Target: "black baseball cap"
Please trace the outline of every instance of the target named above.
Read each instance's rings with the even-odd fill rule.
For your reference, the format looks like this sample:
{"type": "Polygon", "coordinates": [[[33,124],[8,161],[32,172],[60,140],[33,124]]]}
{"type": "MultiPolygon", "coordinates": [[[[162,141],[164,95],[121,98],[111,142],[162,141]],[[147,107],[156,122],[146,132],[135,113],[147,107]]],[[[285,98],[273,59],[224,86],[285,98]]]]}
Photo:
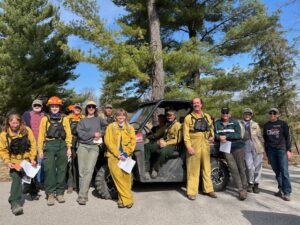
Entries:
{"type": "Polygon", "coordinates": [[[229,107],[222,107],[221,112],[223,114],[228,114],[230,111],[229,107]]]}

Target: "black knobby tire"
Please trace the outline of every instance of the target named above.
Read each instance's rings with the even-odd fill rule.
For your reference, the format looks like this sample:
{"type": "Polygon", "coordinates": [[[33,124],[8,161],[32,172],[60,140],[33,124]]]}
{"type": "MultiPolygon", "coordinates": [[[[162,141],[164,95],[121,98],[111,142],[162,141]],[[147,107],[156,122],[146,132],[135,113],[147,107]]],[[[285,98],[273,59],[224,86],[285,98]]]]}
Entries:
{"type": "Polygon", "coordinates": [[[95,179],[95,188],[100,197],[104,199],[117,199],[118,193],[117,195],[117,190],[114,183],[112,178],[107,164],[106,164],[102,166],[101,167],[97,173],[95,179]]]}
{"type": "Polygon", "coordinates": [[[218,192],[219,191],[223,191],[226,187],[229,181],[229,171],[227,165],[221,160],[216,159],[212,159],[211,164],[211,177],[214,189],[214,191],[218,192]]]}

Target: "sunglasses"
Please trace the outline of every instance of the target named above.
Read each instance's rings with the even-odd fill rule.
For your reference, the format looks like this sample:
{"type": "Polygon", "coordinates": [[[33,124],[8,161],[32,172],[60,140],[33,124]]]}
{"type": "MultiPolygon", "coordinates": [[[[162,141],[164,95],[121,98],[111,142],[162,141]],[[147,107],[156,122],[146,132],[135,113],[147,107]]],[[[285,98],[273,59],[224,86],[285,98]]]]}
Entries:
{"type": "Polygon", "coordinates": [[[230,113],[228,112],[222,112],[223,115],[228,115],[230,113]]]}
{"type": "Polygon", "coordinates": [[[96,106],[92,105],[88,105],[87,108],[91,108],[96,109],[96,106]]]}
{"type": "Polygon", "coordinates": [[[34,105],[32,106],[34,107],[43,107],[40,105],[36,104],[34,105]]]}
{"type": "Polygon", "coordinates": [[[277,112],[272,111],[268,113],[270,114],[268,115],[277,115],[277,112]]]}

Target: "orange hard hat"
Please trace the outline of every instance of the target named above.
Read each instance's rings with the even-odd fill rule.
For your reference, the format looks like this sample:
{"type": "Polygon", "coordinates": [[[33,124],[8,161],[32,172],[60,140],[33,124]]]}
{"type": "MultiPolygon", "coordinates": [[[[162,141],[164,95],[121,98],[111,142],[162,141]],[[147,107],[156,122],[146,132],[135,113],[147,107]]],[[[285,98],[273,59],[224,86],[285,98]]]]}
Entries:
{"type": "Polygon", "coordinates": [[[49,98],[47,104],[48,105],[62,105],[62,101],[59,97],[55,96],[53,96],[49,98]]]}
{"type": "Polygon", "coordinates": [[[76,105],[71,104],[73,105],[69,105],[67,108],[67,110],[71,112],[72,111],[74,110],[75,106],[76,105]]]}

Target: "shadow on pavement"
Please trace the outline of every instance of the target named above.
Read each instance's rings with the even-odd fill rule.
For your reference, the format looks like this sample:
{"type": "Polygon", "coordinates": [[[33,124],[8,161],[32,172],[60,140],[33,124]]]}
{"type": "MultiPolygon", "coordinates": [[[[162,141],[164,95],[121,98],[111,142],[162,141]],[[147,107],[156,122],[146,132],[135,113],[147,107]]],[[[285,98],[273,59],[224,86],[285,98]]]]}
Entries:
{"type": "Polygon", "coordinates": [[[253,211],[243,210],[242,212],[244,217],[253,225],[300,225],[300,217],[295,215],[289,214],[278,213],[268,212],[253,211]]]}

